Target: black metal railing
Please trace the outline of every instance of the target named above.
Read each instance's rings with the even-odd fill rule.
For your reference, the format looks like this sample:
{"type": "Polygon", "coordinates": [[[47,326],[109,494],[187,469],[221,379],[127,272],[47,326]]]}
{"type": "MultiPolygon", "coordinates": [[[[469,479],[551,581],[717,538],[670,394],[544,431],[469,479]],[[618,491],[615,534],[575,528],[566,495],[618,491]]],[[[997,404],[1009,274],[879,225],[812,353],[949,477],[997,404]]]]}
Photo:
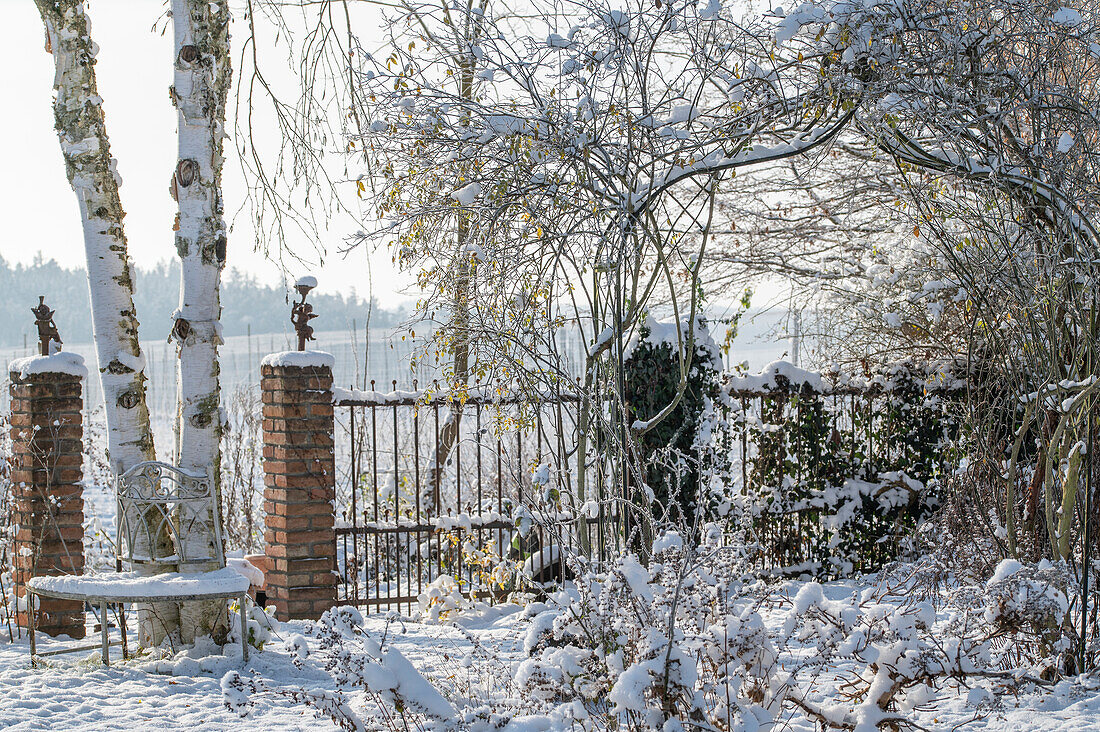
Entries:
{"type": "MultiPolygon", "coordinates": [[[[437,583],[452,579],[462,597],[493,600],[524,583],[566,577],[564,557],[581,555],[598,567],[637,545],[628,537],[636,496],[624,498],[600,434],[592,434],[584,466],[577,463],[580,399],[577,394],[514,395],[497,388],[473,387],[457,393],[421,389],[380,391],[336,391],[335,402],[344,437],[337,441],[339,475],[336,506],[341,601],[370,609],[412,610],[420,598],[444,591],[437,583]],[[589,502],[574,498],[575,482],[583,469],[589,502]],[[453,414],[462,413],[455,428],[453,414]]],[[[950,469],[951,423],[948,406],[958,387],[946,383],[929,387],[914,383],[794,384],[780,378],[764,388],[734,378],[723,387],[720,427],[712,434],[725,458],[725,487],[735,511],[709,519],[723,530],[723,543],[739,543],[763,571],[834,573],[834,558],[845,551],[854,569],[872,569],[890,558],[898,538],[917,512],[877,515],[873,504],[855,508],[868,513],[868,526],[845,526],[838,534],[827,496],[853,481],[875,482],[886,472],[904,469],[908,477],[928,484],[950,469]]]]}
{"type": "MultiPolygon", "coordinates": [[[[338,480],[337,537],[340,560],[340,601],[371,609],[410,610],[441,576],[455,579],[464,597],[495,599],[522,582],[565,574],[565,552],[599,545],[598,555],[605,557],[612,552],[601,516],[578,519],[578,506],[561,506],[560,497],[572,496],[576,472],[578,398],[575,394],[515,395],[496,387],[477,386],[446,393],[435,382],[432,389],[401,391],[393,381],[389,392],[378,392],[373,381],[371,391],[336,390],[335,403],[345,439],[338,441],[341,463],[348,467],[338,480]]],[[[594,487],[603,492],[605,481],[593,476],[594,487]]],[[[583,468],[596,477],[601,472],[591,464],[583,468]]],[[[605,497],[602,492],[593,495],[602,507],[605,497]]]]}

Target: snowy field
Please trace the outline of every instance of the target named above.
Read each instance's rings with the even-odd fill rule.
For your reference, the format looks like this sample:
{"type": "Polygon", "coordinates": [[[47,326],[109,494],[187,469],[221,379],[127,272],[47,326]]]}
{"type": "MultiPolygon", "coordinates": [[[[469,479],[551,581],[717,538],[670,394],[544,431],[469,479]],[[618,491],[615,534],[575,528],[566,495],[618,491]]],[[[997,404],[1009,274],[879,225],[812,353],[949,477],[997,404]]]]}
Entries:
{"type": "MultiPolygon", "coordinates": [[[[30,669],[26,641],[0,646],[0,729],[25,730],[202,729],[207,730],[309,730],[338,728],[329,718],[319,717],[312,708],[278,692],[307,691],[315,695],[338,691],[333,672],[327,670],[315,623],[298,621],[274,625],[272,639],[244,665],[238,648],[202,648],[154,660],[147,656],[101,668],[97,651],[54,659],[40,669],[30,669]],[[252,694],[243,707],[243,717],[226,705],[221,681],[234,670],[269,689],[268,693],[252,694]]],[[[492,700],[512,711],[494,722],[511,731],[590,729],[579,705],[547,699],[530,702],[525,714],[513,696],[515,680],[524,673],[530,634],[552,609],[536,603],[525,609],[517,605],[472,608],[442,624],[419,623],[406,619],[367,616],[350,646],[371,655],[381,646],[406,658],[419,673],[393,673],[408,698],[423,697],[424,707],[448,703],[457,713],[450,723],[435,723],[439,728],[492,729],[490,721],[474,721],[469,712],[492,700]],[[446,698],[438,699],[425,680],[446,698]]],[[[1100,730],[1100,689],[1096,680],[1081,678],[1042,687],[1025,685],[1015,694],[996,693],[996,683],[946,686],[926,692],[924,702],[906,714],[915,730],[1022,730],[1063,731],[1100,730]]],[[[346,689],[346,705],[368,729],[387,729],[393,708],[380,709],[362,689],[346,689]]],[[[788,713],[757,729],[813,732],[818,727],[804,716],[788,713]]],[[[869,588],[866,582],[847,581],[825,585],[824,597],[838,599],[869,588]]],[[[821,694],[836,694],[823,673],[821,694]]],[[[793,595],[800,587],[796,582],[785,589],[793,595]]]]}

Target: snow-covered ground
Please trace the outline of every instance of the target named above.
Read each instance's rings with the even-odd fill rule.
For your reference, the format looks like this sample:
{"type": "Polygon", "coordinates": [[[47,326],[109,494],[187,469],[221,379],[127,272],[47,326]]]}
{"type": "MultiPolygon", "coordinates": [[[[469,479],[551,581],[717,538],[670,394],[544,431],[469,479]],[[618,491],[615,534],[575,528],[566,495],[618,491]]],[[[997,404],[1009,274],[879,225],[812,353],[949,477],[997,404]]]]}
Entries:
{"type": "MultiPolygon", "coordinates": [[[[52,658],[39,669],[30,669],[26,640],[0,644],[0,729],[29,730],[203,729],[208,730],[308,730],[336,728],[331,720],[317,716],[310,707],[274,693],[253,694],[246,718],[226,707],[220,684],[227,672],[238,671],[274,690],[336,691],[333,675],[324,669],[315,624],[297,621],[276,626],[274,638],[244,666],[238,649],[227,645],[224,656],[215,648],[201,648],[157,661],[146,657],[100,667],[97,652],[52,658]],[[304,640],[309,654],[296,649],[304,640]]],[[[525,657],[524,640],[536,615],[514,604],[468,611],[444,624],[428,624],[369,615],[364,621],[365,636],[400,652],[456,709],[468,709],[507,693],[500,681],[514,676],[525,657]],[[482,647],[475,651],[471,637],[482,647]]],[[[930,692],[928,701],[908,716],[918,729],[1008,731],[1020,730],[1065,731],[1100,730],[1100,683],[1085,678],[1062,681],[1047,688],[1032,688],[996,699],[988,691],[993,685],[949,686],[930,692]]],[[[513,716],[504,729],[529,731],[571,728],[560,713],[513,716]]],[[[377,709],[361,689],[347,693],[347,703],[369,729],[385,729],[377,709]]],[[[816,725],[802,716],[780,717],[771,729],[813,732],[816,725]]],[[[849,581],[825,586],[825,596],[842,597],[855,589],[849,581]]]]}
{"type": "MultiPolygon", "coordinates": [[[[219,682],[230,669],[257,676],[278,687],[336,690],[332,676],[307,658],[301,669],[295,667],[286,642],[305,636],[314,651],[318,643],[309,636],[311,623],[295,621],[277,626],[275,634],[262,653],[254,653],[247,665],[241,663],[240,647],[200,648],[157,661],[144,658],[121,661],[119,648],[112,648],[113,664],[105,669],[100,663],[98,650],[44,659],[38,669],[30,669],[28,641],[0,642],[0,730],[100,730],[137,729],[270,730],[327,729],[336,727],[328,719],[318,719],[310,708],[278,697],[254,696],[255,705],[246,719],[226,707],[219,682]]],[[[462,661],[470,651],[471,643],[455,626],[407,622],[390,625],[389,632],[393,645],[421,671],[444,688],[454,687],[454,674],[463,672],[462,661]]],[[[508,656],[520,657],[525,621],[518,606],[497,607],[467,621],[480,640],[508,656]]],[[[366,617],[367,634],[381,636],[388,623],[380,616],[366,617]]],[[[46,651],[62,645],[39,637],[39,650],[46,651]]],[[[364,708],[363,696],[352,694],[353,707],[364,708]]],[[[98,637],[90,634],[84,643],[95,643],[98,637]]],[[[69,646],[81,644],[67,639],[69,646]]]]}

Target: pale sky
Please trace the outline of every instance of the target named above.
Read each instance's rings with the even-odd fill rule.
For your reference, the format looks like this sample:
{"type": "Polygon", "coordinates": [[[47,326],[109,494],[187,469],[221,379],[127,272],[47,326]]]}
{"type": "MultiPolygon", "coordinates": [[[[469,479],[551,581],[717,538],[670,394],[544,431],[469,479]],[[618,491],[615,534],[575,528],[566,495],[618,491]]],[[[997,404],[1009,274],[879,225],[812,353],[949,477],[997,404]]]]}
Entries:
{"type": "MultiPolygon", "coordinates": [[[[171,32],[163,33],[165,4],[157,0],[89,0],[93,37],[100,48],[96,68],[100,94],[103,98],[112,150],[123,180],[121,191],[131,258],[144,267],[175,257],[172,227],[176,207],[167,190],[176,159],[176,115],[167,95],[172,73],[171,32]]],[[[38,253],[69,266],[84,266],[83,242],[76,201],[64,173],[63,161],[53,125],[52,104],[53,64],[45,49],[42,23],[32,0],[0,0],[0,16],[16,67],[4,77],[3,98],[6,108],[0,126],[6,144],[4,174],[0,176],[0,207],[5,223],[0,252],[6,260],[28,263],[38,253]]],[[[319,277],[319,291],[348,291],[353,287],[364,297],[371,293],[385,306],[405,301],[408,296],[399,293],[407,279],[395,272],[385,251],[370,256],[361,249],[344,258],[336,252],[345,234],[360,228],[351,218],[334,223],[325,239],[330,251],[323,266],[294,266],[286,273],[292,281],[307,271],[319,277]]],[[[227,266],[247,271],[268,284],[282,284],[280,268],[252,249],[255,239],[247,211],[232,220],[227,266]]],[[[231,217],[243,202],[243,179],[232,142],[227,140],[225,175],[226,214],[231,217]]],[[[231,43],[235,66],[245,30],[235,21],[231,43]]],[[[314,249],[305,242],[289,242],[296,250],[310,253],[314,249]]]]}

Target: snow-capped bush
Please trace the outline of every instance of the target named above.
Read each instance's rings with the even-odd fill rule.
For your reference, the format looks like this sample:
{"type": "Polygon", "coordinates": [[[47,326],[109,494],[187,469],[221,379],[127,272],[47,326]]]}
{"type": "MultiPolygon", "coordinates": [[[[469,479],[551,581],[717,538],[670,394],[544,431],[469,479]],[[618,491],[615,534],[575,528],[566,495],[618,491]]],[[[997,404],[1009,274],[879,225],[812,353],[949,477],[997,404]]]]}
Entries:
{"type": "Polygon", "coordinates": [[[226,673],[221,680],[220,685],[224,702],[227,708],[242,717],[248,716],[254,704],[250,694],[252,690],[245,680],[238,671],[233,670],[226,673]]]}
{"type": "Polygon", "coordinates": [[[462,595],[460,587],[453,577],[449,575],[440,575],[428,585],[418,596],[418,606],[421,617],[436,622],[455,612],[468,607],[469,601],[462,595]]]}
{"type": "Polygon", "coordinates": [[[221,442],[222,478],[220,494],[224,536],[229,550],[250,553],[262,552],[264,523],[263,504],[263,468],[261,464],[263,443],[261,432],[262,414],[260,395],[255,387],[239,386],[225,402],[224,418],[221,442]]]}
{"type": "Polygon", "coordinates": [[[11,474],[16,461],[12,451],[9,417],[7,414],[0,414],[0,581],[4,585],[0,603],[3,620],[8,627],[15,625],[16,598],[14,581],[15,555],[15,536],[13,516],[14,510],[14,495],[11,474]]]}
{"type": "Polygon", "coordinates": [[[307,705],[346,729],[361,729],[365,718],[376,728],[482,732],[515,724],[516,728],[643,731],[697,728],[734,731],[821,727],[872,732],[921,726],[921,710],[968,687],[974,707],[995,708],[1000,696],[1042,686],[1065,667],[1051,663],[1053,650],[1036,643],[1030,623],[1066,617],[1066,573],[1059,567],[1004,564],[988,582],[945,581],[950,569],[935,557],[916,564],[896,564],[876,576],[825,585],[810,581],[763,582],[753,577],[752,563],[740,552],[710,544],[694,545],[678,537],[659,537],[648,567],[628,554],[600,572],[583,572],[572,589],[559,592],[515,615],[525,657],[503,657],[460,623],[453,625],[470,643],[466,652],[441,652],[439,662],[419,672],[393,641],[406,627],[393,615],[382,624],[367,625],[354,607],[335,608],[287,644],[293,663],[322,668],[330,674],[337,691],[276,686],[256,676],[226,675],[222,684],[227,707],[248,715],[255,695],[280,696],[307,705]],[[365,707],[353,706],[351,692],[365,692],[365,707]]]}
{"type": "Polygon", "coordinates": [[[593,711],[593,699],[607,699],[601,724],[637,730],[668,729],[669,722],[692,723],[707,729],[764,729],[779,719],[802,718],[843,728],[872,730],[905,726],[907,711],[935,697],[930,690],[949,678],[996,678],[1003,684],[1042,683],[1026,670],[1004,671],[1015,658],[1042,665],[1044,657],[1013,629],[997,626],[995,617],[975,613],[975,598],[996,608],[1026,585],[1025,596],[1048,599],[1035,605],[1055,613],[1065,609],[1065,595],[1054,589],[1059,576],[1044,569],[1017,572],[1026,581],[1010,591],[1011,577],[996,577],[987,585],[970,585],[937,595],[940,607],[925,597],[923,581],[932,574],[942,576],[934,561],[898,567],[864,590],[837,596],[815,582],[766,585],[752,579],[751,565],[731,550],[667,543],[647,568],[628,555],[604,573],[579,577],[576,596],[556,608],[536,613],[527,641],[530,657],[520,665],[516,680],[525,693],[542,702],[578,703],[593,711]]]}
{"type": "MultiPolygon", "coordinates": [[[[273,633],[273,619],[275,611],[275,606],[262,607],[250,602],[247,611],[247,642],[258,650],[263,650],[265,644],[271,640],[273,633]]],[[[230,612],[229,617],[231,638],[240,639],[241,627],[238,600],[230,604],[230,612]]]]}
{"type": "Polygon", "coordinates": [[[1054,564],[1044,561],[1036,565],[1025,565],[1013,559],[1005,559],[998,566],[993,576],[985,585],[984,619],[999,630],[1012,633],[1030,633],[1037,637],[1044,652],[1055,653],[1070,650],[1073,645],[1066,632],[1074,633],[1070,623],[1070,600],[1077,592],[1076,582],[1070,569],[1063,564],[1054,564]]]}
{"type": "MultiPolygon", "coordinates": [[[[316,656],[342,690],[362,688],[378,707],[383,718],[371,721],[384,722],[391,729],[407,729],[406,724],[413,718],[440,721],[448,720],[456,716],[456,710],[436,688],[395,648],[388,643],[388,631],[380,638],[371,637],[363,630],[363,617],[355,607],[343,606],[326,611],[310,630],[317,643],[317,650],[311,654],[307,639],[301,635],[290,636],[286,645],[294,664],[302,668],[307,659],[316,656]]],[[[313,708],[345,730],[365,730],[366,726],[348,702],[343,691],[331,692],[296,687],[274,686],[259,677],[245,678],[235,671],[222,678],[222,691],[226,706],[244,717],[253,705],[252,696],[265,694],[285,697],[313,708]]]]}

